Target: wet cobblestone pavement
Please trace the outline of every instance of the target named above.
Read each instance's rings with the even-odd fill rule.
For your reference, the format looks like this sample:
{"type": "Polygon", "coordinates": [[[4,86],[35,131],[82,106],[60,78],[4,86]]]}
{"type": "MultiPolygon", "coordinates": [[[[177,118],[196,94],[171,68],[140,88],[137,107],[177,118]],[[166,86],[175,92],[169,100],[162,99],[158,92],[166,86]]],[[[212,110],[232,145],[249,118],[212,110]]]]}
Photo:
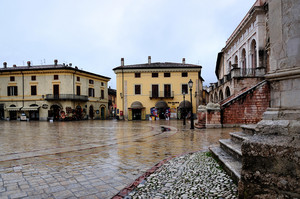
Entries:
{"type": "Polygon", "coordinates": [[[161,199],[164,198],[190,198],[195,199],[200,198],[232,199],[237,198],[237,185],[233,183],[233,181],[211,156],[210,152],[195,152],[195,153],[183,155],[170,160],[144,180],[126,196],[128,199],[149,198],[161,199]]]}
{"type": "Polygon", "coordinates": [[[162,159],[181,154],[205,149],[212,144],[218,144],[218,140],[222,138],[229,138],[229,132],[236,131],[232,129],[225,129],[189,130],[189,124],[184,129],[181,121],[172,120],[168,121],[155,121],[130,122],[116,121],[93,121],[59,122],[52,123],[46,122],[38,122],[0,121],[0,198],[109,198],[113,196],[162,159]],[[165,125],[170,127],[171,131],[162,132],[159,125],[165,125]]]}

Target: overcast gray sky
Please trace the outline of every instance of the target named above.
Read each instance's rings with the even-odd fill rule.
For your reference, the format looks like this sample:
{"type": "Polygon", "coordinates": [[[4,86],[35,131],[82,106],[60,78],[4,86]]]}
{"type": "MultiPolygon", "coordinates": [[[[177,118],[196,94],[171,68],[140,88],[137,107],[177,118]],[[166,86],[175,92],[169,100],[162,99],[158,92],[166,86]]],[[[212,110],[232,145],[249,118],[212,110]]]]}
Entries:
{"type": "Polygon", "coordinates": [[[201,65],[205,85],[217,81],[214,72],[217,54],[225,45],[227,39],[252,6],[256,0],[0,0],[0,23],[1,27],[0,38],[0,63],[6,61],[10,67],[14,64],[18,66],[23,65],[30,60],[33,65],[52,64],[54,59],[58,59],[60,63],[70,63],[85,70],[112,78],[108,85],[116,89],[116,79],[112,69],[120,64],[121,57],[125,58],[125,64],[135,64],[146,63],[148,55],[152,57],[152,62],[181,62],[184,56],[187,63],[201,65]]]}

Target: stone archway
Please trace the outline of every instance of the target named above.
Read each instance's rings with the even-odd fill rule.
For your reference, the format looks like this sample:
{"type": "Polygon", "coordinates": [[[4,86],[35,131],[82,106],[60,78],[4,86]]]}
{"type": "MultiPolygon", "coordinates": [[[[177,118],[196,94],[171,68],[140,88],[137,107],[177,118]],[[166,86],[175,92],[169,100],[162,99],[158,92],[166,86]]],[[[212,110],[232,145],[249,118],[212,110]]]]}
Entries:
{"type": "Polygon", "coordinates": [[[225,97],[227,98],[231,95],[229,87],[227,86],[225,90],[225,97]]]}
{"type": "Polygon", "coordinates": [[[215,91],[214,98],[214,103],[218,103],[218,96],[216,92],[215,91]]]}
{"type": "Polygon", "coordinates": [[[219,92],[219,99],[221,102],[224,98],[223,95],[223,91],[221,89],[219,92]]]}
{"type": "Polygon", "coordinates": [[[89,110],[89,115],[90,119],[93,119],[94,117],[94,109],[93,105],[90,105],[89,110]]]}
{"type": "Polygon", "coordinates": [[[257,66],[257,54],[256,41],[253,39],[251,43],[251,52],[250,50],[251,54],[251,63],[252,69],[255,69],[257,66]]]}
{"type": "Polygon", "coordinates": [[[60,119],[60,113],[63,108],[62,107],[60,104],[53,104],[52,106],[51,104],[50,110],[48,112],[48,117],[51,118],[56,121],[60,119]]]}
{"type": "Polygon", "coordinates": [[[247,62],[246,55],[246,50],[243,48],[241,55],[241,61],[242,75],[246,75],[247,62]]]}
{"type": "Polygon", "coordinates": [[[155,105],[156,110],[157,108],[158,113],[158,117],[161,119],[165,119],[165,113],[168,107],[167,103],[165,101],[161,100],[162,101],[158,101],[155,105]]]}
{"type": "Polygon", "coordinates": [[[102,105],[101,107],[100,105],[100,116],[101,120],[105,120],[106,116],[106,112],[105,109],[106,111],[106,106],[102,105]]]}
{"type": "MultiPolygon", "coordinates": [[[[10,121],[11,120],[16,120],[17,118],[17,110],[9,110],[10,121]]],[[[8,107],[15,107],[17,106],[13,104],[8,107]]]]}
{"type": "Polygon", "coordinates": [[[144,116],[144,108],[142,103],[138,101],[136,101],[132,103],[129,109],[128,118],[130,120],[140,120],[145,119],[144,116]]]}

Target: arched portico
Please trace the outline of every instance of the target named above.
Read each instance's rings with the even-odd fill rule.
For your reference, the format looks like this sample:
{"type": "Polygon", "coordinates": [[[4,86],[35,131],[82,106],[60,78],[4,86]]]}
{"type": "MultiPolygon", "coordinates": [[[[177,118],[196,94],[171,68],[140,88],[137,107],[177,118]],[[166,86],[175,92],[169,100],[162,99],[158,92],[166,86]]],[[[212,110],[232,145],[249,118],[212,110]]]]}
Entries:
{"type": "Polygon", "coordinates": [[[141,102],[137,101],[136,101],[131,104],[130,108],[128,108],[128,120],[145,120],[145,108],[141,102]]]}

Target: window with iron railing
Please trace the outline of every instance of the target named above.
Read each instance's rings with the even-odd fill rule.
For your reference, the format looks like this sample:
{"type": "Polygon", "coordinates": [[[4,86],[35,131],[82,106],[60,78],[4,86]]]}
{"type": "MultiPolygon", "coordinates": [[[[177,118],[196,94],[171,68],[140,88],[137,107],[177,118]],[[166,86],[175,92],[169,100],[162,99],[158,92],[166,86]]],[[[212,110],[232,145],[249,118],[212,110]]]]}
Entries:
{"type": "Polygon", "coordinates": [[[171,97],[171,85],[169,84],[165,84],[164,87],[164,97],[171,97]]]}

